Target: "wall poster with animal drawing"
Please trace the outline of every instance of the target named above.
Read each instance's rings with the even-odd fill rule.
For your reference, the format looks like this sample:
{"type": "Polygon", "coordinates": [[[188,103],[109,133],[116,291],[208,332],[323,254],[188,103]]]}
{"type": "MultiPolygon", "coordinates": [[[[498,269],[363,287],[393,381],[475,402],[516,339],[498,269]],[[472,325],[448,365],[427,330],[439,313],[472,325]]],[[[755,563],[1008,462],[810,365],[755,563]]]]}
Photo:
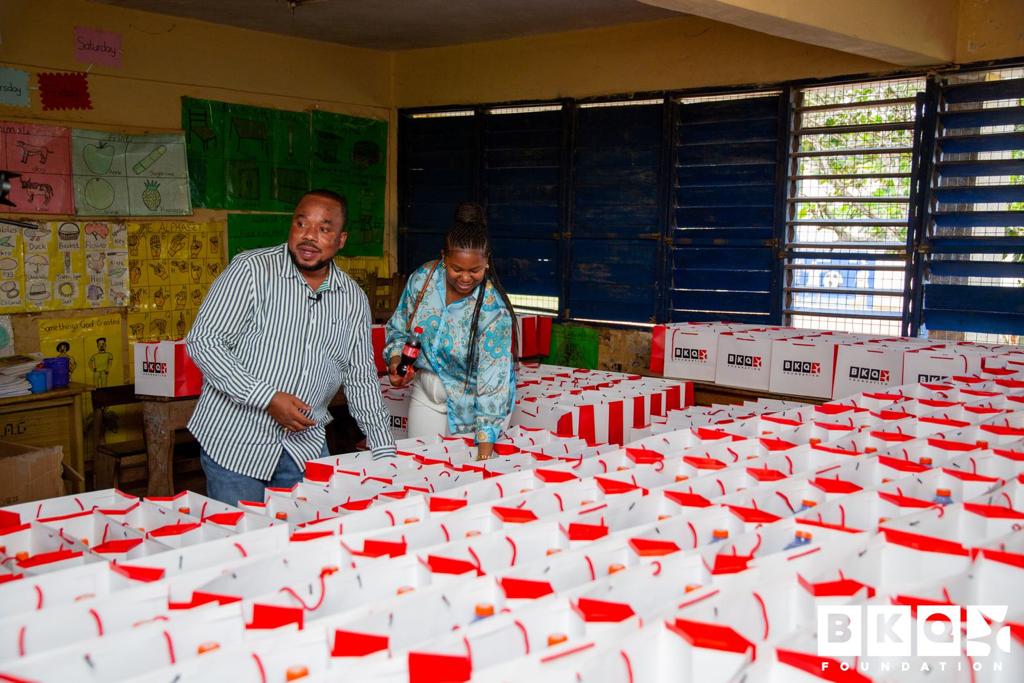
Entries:
{"type": "Polygon", "coordinates": [[[0,168],[18,175],[11,178],[12,187],[9,197],[15,206],[0,205],[0,213],[20,213],[71,214],[75,213],[70,154],[70,128],[9,122],[0,122],[0,168]]]}
{"type": "Polygon", "coordinates": [[[72,164],[75,194],[78,215],[114,216],[187,215],[192,214],[184,136],[180,134],[127,135],[73,128],[71,135],[72,164]]]}
{"type": "Polygon", "coordinates": [[[184,337],[189,330],[208,288],[223,268],[223,223],[213,222],[209,223],[162,221],[143,223],[129,223],[127,232],[130,303],[128,315],[128,336],[131,341],[177,339],[184,337]]]}
{"type": "Polygon", "coordinates": [[[23,311],[25,306],[24,287],[24,260],[22,240],[23,228],[4,222],[0,219],[0,313],[14,313],[23,311]]]}

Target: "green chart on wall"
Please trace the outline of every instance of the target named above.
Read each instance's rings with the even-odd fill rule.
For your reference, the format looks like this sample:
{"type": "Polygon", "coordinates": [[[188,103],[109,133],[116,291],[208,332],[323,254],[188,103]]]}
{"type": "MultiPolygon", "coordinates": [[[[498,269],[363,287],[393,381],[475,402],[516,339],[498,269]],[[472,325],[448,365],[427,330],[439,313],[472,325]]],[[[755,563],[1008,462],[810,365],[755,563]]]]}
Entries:
{"type": "Polygon", "coordinates": [[[287,240],[291,224],[291,214],[228,214],[227,247],[229,260],[242,251],[264,247],[279,245],[287,240]]]}
{"type": "Polygon", "coordinates": [[[349,235],[341,256],[381,256],[383,252],[384,212],[386,185],[387,122],[326,112],[294,112],[190,98],[182,98],[182,125],[185,133],[193,206],[214,209],[290,212],[303,193],[313,188],[329,188],[346,197],[349,210],[345,228],[349,235]]]}

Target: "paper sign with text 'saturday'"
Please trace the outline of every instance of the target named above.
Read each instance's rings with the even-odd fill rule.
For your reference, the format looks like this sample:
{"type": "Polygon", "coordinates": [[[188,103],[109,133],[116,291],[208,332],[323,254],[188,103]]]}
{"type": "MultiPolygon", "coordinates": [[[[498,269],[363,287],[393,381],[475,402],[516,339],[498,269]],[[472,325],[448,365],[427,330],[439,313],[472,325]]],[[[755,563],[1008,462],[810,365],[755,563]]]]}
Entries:
{"type": "Polygon", "coordinates": [[[175,341],[143,342],[135,343],[133,348],[135,383],[136,393],[142,395],[177,397],[197,396],[202,390],[202,374],[188,355],[184,340],[175,341]]]}

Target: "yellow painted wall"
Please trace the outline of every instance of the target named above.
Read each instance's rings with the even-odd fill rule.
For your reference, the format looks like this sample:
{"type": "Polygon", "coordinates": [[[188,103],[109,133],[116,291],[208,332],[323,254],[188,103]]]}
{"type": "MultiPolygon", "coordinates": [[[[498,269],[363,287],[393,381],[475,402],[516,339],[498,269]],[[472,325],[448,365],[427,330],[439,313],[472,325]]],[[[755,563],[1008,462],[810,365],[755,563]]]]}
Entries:
{"type": "MultiPolygon", "coordinates": [[[[392,56],[388,53],[250,31],[77,0],[0,0],[0,64],[35,71],[88,71],[93,110],[82,111],[41,111],[37,92],[32,94],[32,110],[0,106],[0,120],[25,120],[133,132],[181,129],[180,97],[189,96],[298,111],[320,109],[390,121],[389,176],[395,177],[395,127],[391,90],[392,56]],[[123,34],[124,68],[84,65],[74,59],[73,32],[77,24],[123,34]]],[[[390,272],[387,258],[394,262],[395,191],[392,182],[387,196],[385,259],[343,259],[345,266],[390,272]]],[[[223,216],[223,212],[196,210],[199,220],[223,216]]]]}
{"type": "Polygon", "coordinates": [[[1024,56],[1024,0],[960,0],[960,5],[956,59],[958,63],[1003,59],[1024,56]]]}
{"type": "Polygon", "coordinates": [[[563,97],[579,97],[652,90],[774,82],[791,79],[894,70],[895,65],[771,36],[688,15],[682,18],[459,46],[399,52],[395,56],[395,100],[398,107],[563,97]]]}

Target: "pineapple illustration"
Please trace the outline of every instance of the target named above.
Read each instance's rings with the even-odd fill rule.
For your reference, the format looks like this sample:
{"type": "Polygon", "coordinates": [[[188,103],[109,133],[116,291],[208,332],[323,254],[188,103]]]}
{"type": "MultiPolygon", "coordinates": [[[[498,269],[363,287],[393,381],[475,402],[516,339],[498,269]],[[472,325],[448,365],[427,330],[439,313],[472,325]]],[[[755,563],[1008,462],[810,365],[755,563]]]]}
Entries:
{"type": "Polygon", "coordinates": [[[157,210],[161,203],[161,195],[159,191],[159,182],[155,181],[145,181],[145,189],[142,195],[142,199],[145,205],[149,210],[153,211],[157,210]]]}

